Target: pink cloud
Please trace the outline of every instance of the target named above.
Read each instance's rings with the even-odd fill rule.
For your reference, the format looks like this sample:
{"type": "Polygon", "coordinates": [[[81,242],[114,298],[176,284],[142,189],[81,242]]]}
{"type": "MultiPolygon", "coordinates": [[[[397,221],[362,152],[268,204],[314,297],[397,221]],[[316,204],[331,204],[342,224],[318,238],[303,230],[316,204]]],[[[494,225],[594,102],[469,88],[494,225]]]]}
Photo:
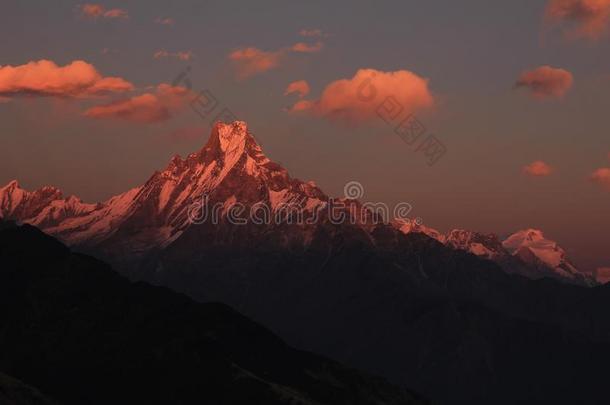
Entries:
{"type": "Polygon", "coordinates": [[[314,102],[307,100],[299,100],[288,110],[291,112],[311,112],[315,106],[314,102]]]}
{"type": "Polygon", "coordinates": [[[535,69],[523,72],[517,81],[514,87],[524,87],[530,90],[533,97],[538,99],[553,98],[562,98],[572,86],[574,81],[572,73],[566,70],[547,66],[542,66],[535,69]]]}
{"type": "Polygon", "coordinates": [[[85,111],[84,115],[91,118],[104,119],[115,119],[129,121],[139,123],[155,123],[168,120],[177,112],[183,109],[187,104],[190,91],[182,87],[173,87],[167,84],[160,84],[156,89],[154,93],[148,93],[98,106],[93,107],[85,111]]]}
{"type": "Polygon", "coordinates": [[[229,54],[229,58],[234,64],[237,70],[239,77],[243,79],[275,68],[279,65],[283,52],[279,51],[272,52],[264,51],[254,47],[249,47],[247,48],[238,49],[229,54]]]}
{"type": "Polygon", "coordinates": [[[390,99],[400,111],[407,113],[414,113],[421,110],[432,108],[436,102],[428,86],[428,79],[423,78],[412,72],[405,70],[386,72],[373,69],[359,69],[352,78],[338,80],[327,85],[319,99],[315,101],[301,100],[288,111],[293,112],[305,111],[316,116],[321,116],[333,120],[337,119],[345,122],[354,123],[380,119],[378,113],[381,104],[390,99]]]}
{"type": "Polygon", "coordinates": [[[153,56],[156,59],[167,58],[172,57],[185,61],[191,60],[194,56],[193,52],[189,50],[185,51],[179,51],[172,53],[165,50],[159,50],[154,53],[153,56]]]}
{"type": "Polygon", "coordinates": [[[543,177],[551,175],[554,171],[552,167],[543,161],[538,160],[531,163],[523,168],[523,172],[528,175],[538,177],[543,177]]]}
{"type": "Polygon", "coordinates": [[[303,42],[298,42],[291,47],[291,50],[295,52],[306,53],[313,53],[321,51],[323,47],[323,43],[322,42],[318,42],[314,44],[310,45],[303,42]]]}
{"type": "Polygon", "coordinates": [[[576,37],[581,37],[594,40],[600,38],[605,31],[610,20],[610,0],[550,0],[547,5],[545,15],[548,20],[558,23],[566,22],[575,26],[575,28],[567,32],[569,36],[576,37]]]}
{"type": "Polygon", "coordinates": [[[284,58],[291,53],[312,53],[319,52],[323,47],[323,42],[318,42],[311,45],[303,42],[299,42],[291,46],[274,51],[265,51],[255,47],[240,48],[233,51],[227,57],[235,67],[239,79],[244,79],[279,67],[284,58]]]}
{"type": "Polygon", "coordinates": [[[106,11],[103,15],[106,18],[114,18],[127,19],[128,17],[128,13],[126,10],[122,9],[111,9],[106,11]]]}
{"type": "Polygon", "coordinates": [[[610,168],[600,168],[596,170],[590,175],[590,180],[601,185],[602,186],[607,189],[610,190],[610,168]]]}
{"type": "Polygon", "coordinates": [[[284,95],[289,95],[295,93],[301,98],[309,94],[310,90],[309,84],[304,80],[298,80],[300,81],[295,81],[290,83],[287,87],[285,91],[284,95]]]}
{"type": "Polygon", "coordinates": [[[126,10],[117,8],[111,9],[105,9],[102,5],[89,3],[80,6],[79,8],[81,16],[94,19],[100,18],[117,19],[128,19],[128,13],[126,10]]]}
{"type": "Polygon", "coordinates": [[[78,60],[64,66],[59,66],[48,60],[32,61],[24,65],[14,66],[0,66],[0,95],[7,96],[27,95],[61,97],[88,97],[108,93],[115,93],[133,90],[133,85],[122,78],[116,77],[103,77],[91,64],[78,60]]]}

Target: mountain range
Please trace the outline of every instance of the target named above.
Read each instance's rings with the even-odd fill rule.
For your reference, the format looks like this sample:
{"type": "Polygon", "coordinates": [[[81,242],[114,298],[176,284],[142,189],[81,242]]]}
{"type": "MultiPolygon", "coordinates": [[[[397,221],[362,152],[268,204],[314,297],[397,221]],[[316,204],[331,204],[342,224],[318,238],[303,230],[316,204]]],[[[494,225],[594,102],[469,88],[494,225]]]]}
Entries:
{"type": "Polygon", "coordinates": [[[386,223],[357,199],[328,197],[313,183],[291,178],[286,170],[266,157],[244,122],[216,123],[205,147],[183,159],[176,155],[164,170],[153,174],[145,184],[98,204],[87,204],[74,197],[65,198],[52,186],[28,193],[13,181],[0,190],[0,217],[33,225],[70,246],[75,252],[88,253],[111,263],[121,275],[179,291],[200,302],[223,302],[272,330],[292,346],[327,356],[409,388],[440,404],[597,403],[604,397],[604,369],[610,358],[609,288],[578,270],[559,245],[534,228],[520,231],[505,239],[464,230],[453,230],[446,235],[407,218],[397,218],[386,223]],[[235,212],[258,212],[257,207],[267,207],[274,220],[238,222],[234,216],[235,212]],[[217,207],[218,219],[213,221],[209,207],[217,207]]]}
{"type": "MultiPolygon", "coordinates": [[[[0,189],[0,218],[12,219],[34,225],[74,247],[110,252],[110,258],[116,258],[118,250],[126,257],[141,257],[152,251],[165,248],[177,239],[193,224],[188,209],[205,195],[213,203],[222,205],[221,216],[225,216],[231,207],[237,203],[243,204],[249,208],[259,204],[269,207],[272,215],[289,204],[297,204],[305,217],[310,217],[332,200],[312,182],[304,182],[291,178],[285,169],[267,158],[243,121],[228,124],[217,123],[206,146],[184,159],[175,155],[163,171],[155,172],[145,184],[97,204],[84,203],[76,196],[64,197],[59,189],[49,186],[33,191],[25,191],[15,179],[0,189]]],[[[575,284],[594,285],[596,281],[594,277],[578,270],[555,241],[546,239],[541,231],[533,229],[522,230],[501,241],[497,236],[456,229],[445,234],[405,218],[395,218],[390,224],[404,233],[423,233],[455,249],[460,249],[497,262],[509,273],[517,273],[533,279],[548,277],[575,284]]],[[[291,235],[306,245],[315,226],[304,226],[291,235]]],[[[370,229],[364,220],[363,229],[370,229]]]]}

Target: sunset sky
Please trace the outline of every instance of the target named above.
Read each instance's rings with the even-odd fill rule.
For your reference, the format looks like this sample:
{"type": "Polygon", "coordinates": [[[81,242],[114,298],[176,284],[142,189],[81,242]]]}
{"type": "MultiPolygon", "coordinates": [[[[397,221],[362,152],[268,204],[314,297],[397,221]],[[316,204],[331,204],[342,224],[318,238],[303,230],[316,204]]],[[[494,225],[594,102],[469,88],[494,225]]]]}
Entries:
{"type": "Polygon", "coordinates": [[[425,224],[445,232],[456,227],[503,235],[525,228],[538,228],[565,248],[571,258],[584,270],[610,266],[610,0],[412,1],[181,1],[177,4],[158,1],[109,1],[90,3],[4,0],[0,17],[0,185],[16,178],[26,190],[51,184],[88,202],[100,201],[143,183],[156,170],[162,170],[174,154],[188,155],[205,144],[213,118],[226,107],[249,125],[269,158],[283,164],[294,177],[315,181],[329,196],[342,196],[344,183],[358,180],[365,188],[365,200],[389,203],[410,202],[425,224]],[[393,132],[395,127],[410,111],[448,150],[434,166],[393,132]],[[205,89],[218,100],[218,108],[204,119],[190,108],[185,97],[205,89]],[[404,112],[390,125],[376,113],[383,99],[392,96],[404,112]],[[360,84],[372,76],[377,98],[369,102],[357,97],[360,84]],[[187,82],[175,80],[188,68],[192,90],[185,88],[187,82]]]}

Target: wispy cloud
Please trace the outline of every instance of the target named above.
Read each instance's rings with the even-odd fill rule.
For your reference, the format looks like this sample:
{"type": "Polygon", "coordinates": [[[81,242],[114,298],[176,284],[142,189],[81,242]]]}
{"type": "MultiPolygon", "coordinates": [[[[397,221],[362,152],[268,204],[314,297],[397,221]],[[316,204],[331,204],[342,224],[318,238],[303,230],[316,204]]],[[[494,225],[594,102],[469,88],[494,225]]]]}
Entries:
{"type": "Polygon", "coordinates": [[[166,84],[161,84],[152,92],[146,93],[126,99],[116,101],[102,105],[93,107],[85,111],[84,115],[91,118],[102,119],[111,119],[150,124],[169,120],[176,113],[184,108],[188,103],[190,91],[182,87],[176,87],[166,84]]]}
{"type": "Polygon", "coordinates": [[[323,42],[318,42],[313,44],[309,44],[302,42],[298,42],[291,46],[273,51],[267,51],[254,47],[239,48],[229,53],[228,58],[231,61],[235,68],[239,79],[244,79],[277,68],[288,54],[293,53],[313,53],[321,51],[323,47],[323,42]]]}
{"type": "Polygon", "coordinates": [[[298,42],[291,47],[291,50],[295,52],[306,53],[313,53],[321,51],[323,47],[323,43],[322,42],[318,42],[314,44],[309,44],[302,42],[298,42]]]}
{"type": "Polygon", "coordinates": [[[154,22],[161,25],[173,25],[175,24],[175,20],[173,18],[165,17],[159,17],[155,19],[154,22]]]}
{"type": "Polygon", "coordinates": [[[316,29],[302,29],[299,33],[301,36],[306,37],[320,38],[329,36],[320,29],[314,28],[316,29]]]}
{"type": "Polygon", "coordinates": [[[253,47],[249,47],[247,48],[237,49],[229,54],[229,60],[232,61],[237,70],[238,77],[242,79],[261,73],[268,71],[277,67],[283,54],[283,51],[266,51],[253,47]]]}
{"type": "Polygon", "coordinates": [[[59,66],[52,61],[46,60],[32,61],[24,65],[14,66],[9,65],[0,67],[0,96],[17,96],[22,95],[60,97],[89,97],[107,93],[118,93],[133,90],[133,85],[120,77],[104,77],[96,70],[94,66],[84,61],[78,60],[64,66],[59,66]]]}
{"type": "Polygon", "coordinates": [[[128,11],[124,9],[116,8],[111,9],[107,9],[103,6],[99,4],[88,3],[78,6],[79,13],[83,17],[94,19],[102,18],[109,19],[129,19],[128,11]]]}
{"type": "Polygon", "coordinates": [[[307,81],[303,80],[298,80],[300,81],[295,81],[290,83],[287,87],[285,91],[284,95],[297,94],[301,98],[309,94],[310,90],[310,87],[307,81]]]}
{"type": "Polygon", "coordinates": [[[574,81],[572,73],[566,70],[547,66],[542,66],[535,69],[523,72],[516,82],[514,87],[518,88],[523,87],[529,89],[533,97],[538,99],[553,98],[562,98],[572,86],[574,81]]]}
{"type": "Polygon", "coordinates": [[[165,50],[159,50],[154,53],[153,56],[155,59],[172,58],[176,58],[185,61],[191,60],[194,56],[193,52],[189,50],[185,51],[169,52],[165,50]]]}

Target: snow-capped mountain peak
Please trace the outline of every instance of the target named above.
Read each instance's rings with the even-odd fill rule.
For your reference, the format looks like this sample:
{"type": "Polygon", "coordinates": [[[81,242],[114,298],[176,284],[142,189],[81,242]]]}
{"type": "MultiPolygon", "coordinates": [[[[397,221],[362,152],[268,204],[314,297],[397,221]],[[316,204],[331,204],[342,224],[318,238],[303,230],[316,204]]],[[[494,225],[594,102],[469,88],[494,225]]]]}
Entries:
{"type": "Polygon", "coordinates": [[[441,233],[435,229],[423,225],[420,221],[416,219],[396,218],[390,224],[400,231],[405,234],[412,233],[421,233],[426,235],[442,243],[445,243],[445,236],[441,233]]]}
{"type": "Polygon", "coordinates": [[[503,241],[503,246],[509,250],[514,250],[521,246],[526,245],[531,245],[540,242],[544,243],[544,241],[547,241],[542,231],[537,229],[527,229],[516,232],[503,241]]]}
{"type": "Polygon", "coordinates": [[[594,284],[593,279],[584,273],[580,272],[568,258],[565,250],[560,247],[557,242],[546,238],[541,230],[533,229],[527,229],[515,233],[509,236],[503,243],[504,248],[529,266],[539,271],[541,275],[587,284],[594,284]]]}
{"type": "Polygon", "coordinates": [[[0,189],[0,218],[15,218],[20,219],[24,217],[32,217],[38,214],[45,207],[55,200],[61,199],[62,195],[61,191],[54,187],[46,186],[32,192],[22,189],[17,181],[13,180],[0,189]]]}
{"type": "Polygon", "coordinates": [[[328,199],[318,187],[290,177],[285,169],[267,158],[244,122],[237,121],[232,123],[216,123],[207,142],[202,149],[189,155],[184,159],[177,155],[172,158],[164,170],[155,172],[145,184],[99,204],[85,204],[74,196],[64,200],[58,189],[46,188],[31,193],[20,189],[15,181],[10,183],[0,191],[0,217],[13,218],[39,226],[45,231],[58,237],[70,245],[111,245],[125,241],[128,245],[125,249],[134,252],[144,252],[153,248],[166,246],[177,238],[192,225],[188,210],[204,196],[209,197],[210,205],[219,204],[223,205],[222,215],[226,215],[228,207],[237,203],[247,206],[264,203],[273,210],[281,208],[283,204],[298,204],[310,212],[328,199]],[[23,202],[34,201],[33,208],[23,202]]]}
{"type": "Polygon", "coordinates": [[[446,244],[456,249],[468,251],[478,256],[485,257],[491,259],[506,255],[506,251],[503,247],[501,242],[495,234],[486,234],[460,229],[455,229],[446,234],[446,244]]]}

